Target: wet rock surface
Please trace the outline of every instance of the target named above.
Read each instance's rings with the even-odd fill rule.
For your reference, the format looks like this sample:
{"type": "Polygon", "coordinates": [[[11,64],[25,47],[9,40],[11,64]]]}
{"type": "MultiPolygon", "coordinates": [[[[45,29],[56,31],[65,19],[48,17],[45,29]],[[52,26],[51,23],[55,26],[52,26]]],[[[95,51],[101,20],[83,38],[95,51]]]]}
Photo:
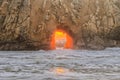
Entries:
{"type": "MultiPolygon", "coordinates": [[[[25,44],[30,44],[34,50],[39,49],[50,49],[50,45],[51,37],[54,31],[59,28],[67,32],[74,40],[74,48],[77,49],[85,48],[88,49],[103,49],[107,46],[115,46],[119,45],[120,36],[119,35],[119,30],[118,30],[120,25],[119,20],[120,22],[120,8],[119,4],[120,4],[119,0],[68,0],[0,0],[0,44],[5,42],[9,42],[9,46],[12,42],[17,42],[17,43],[21,42],[20,45],[24,45],[23,49],[31,49],[25,44]]],[[[11,47],[7,47],[7,50],[16,50],[20,48],[11,47]]],[[[15,45],[18,46],[18,44],[15,45]]]]}

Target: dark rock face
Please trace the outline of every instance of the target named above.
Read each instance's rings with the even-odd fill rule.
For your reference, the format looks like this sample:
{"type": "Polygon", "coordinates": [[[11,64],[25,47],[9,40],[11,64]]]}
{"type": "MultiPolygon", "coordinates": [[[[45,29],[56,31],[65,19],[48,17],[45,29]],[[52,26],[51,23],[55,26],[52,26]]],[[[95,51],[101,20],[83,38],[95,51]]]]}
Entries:
{"type": "Polygon", "coordinates": [[[120,37],[119,33],[120,23],[119,24],[120,18],[120,1],[118,0],[0,0],[0,50],[33,50],[46,49],[50,49],[50,45],[51,37],[53,33],[56,29],[61,29],[65,31],[73,38],[74,44],[74,48],[77,49],[84,49],[82,48],[91,49],[103,49],[106,47],[111,47],[118,46],[119,44],[120,37]]]}

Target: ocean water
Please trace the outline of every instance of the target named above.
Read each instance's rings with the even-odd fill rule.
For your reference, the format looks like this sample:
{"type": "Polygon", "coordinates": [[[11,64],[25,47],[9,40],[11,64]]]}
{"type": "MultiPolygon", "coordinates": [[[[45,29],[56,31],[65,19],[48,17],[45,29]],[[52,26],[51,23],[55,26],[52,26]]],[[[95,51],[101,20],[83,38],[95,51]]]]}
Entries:
{"type": "Polygon", "coordinates": [[[0,51],[0,80],[120,80],[120,48],[109,48],[100,51],[78,50],[63,49],[44,51],[45,50],[33,51],[0,51]]]}

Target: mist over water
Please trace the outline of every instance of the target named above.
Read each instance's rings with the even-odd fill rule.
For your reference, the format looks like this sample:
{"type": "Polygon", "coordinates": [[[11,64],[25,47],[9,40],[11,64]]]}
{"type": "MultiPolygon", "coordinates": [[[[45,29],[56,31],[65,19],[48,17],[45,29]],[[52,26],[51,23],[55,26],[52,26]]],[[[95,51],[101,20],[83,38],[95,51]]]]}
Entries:
{"type": "Polygon", "coordinates": [[[120,48],[107,48],[107,49],[100,51],[96,51],[80,50],[62,49],[52,50],[46,51],[42,50],[38,51],[1,51],[0,54],[0,80],[120,80],[120,48]]]}

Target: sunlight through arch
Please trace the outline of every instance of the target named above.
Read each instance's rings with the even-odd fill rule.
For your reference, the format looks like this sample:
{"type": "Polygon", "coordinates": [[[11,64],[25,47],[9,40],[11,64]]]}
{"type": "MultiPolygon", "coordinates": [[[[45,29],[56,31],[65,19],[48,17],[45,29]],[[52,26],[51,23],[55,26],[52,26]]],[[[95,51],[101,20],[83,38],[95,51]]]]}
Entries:
{"type": "Polygon", "coordinates": [[[73,47],[73,40],[71,36],[66,32],[64,30],[58,29],[54,31],[52,35],[51,42],[50,46],[52,50],[53,49],[61,48],[64,49],[62,48],[67,49],[72,49],[73,47]]]}

